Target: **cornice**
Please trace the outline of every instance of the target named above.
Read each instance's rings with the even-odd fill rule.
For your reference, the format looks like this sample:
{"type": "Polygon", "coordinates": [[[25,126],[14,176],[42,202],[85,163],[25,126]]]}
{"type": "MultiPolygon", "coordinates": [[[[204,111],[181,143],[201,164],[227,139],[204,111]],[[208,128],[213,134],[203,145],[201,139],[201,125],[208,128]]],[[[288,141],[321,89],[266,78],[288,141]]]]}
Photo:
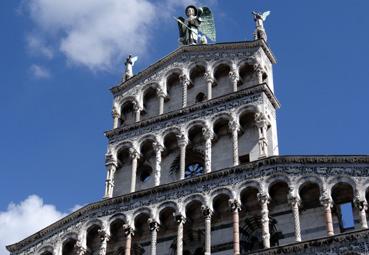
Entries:
{"type": "Polygon", "coordinates": [[[140,128],[145,127],[151,124],[160,122],[169,119],[181,116],[216,105],[250,95],[264,92],[272,104],[275,109],[280,108],[280,104],[275,96],[266,83],[262,83],[249,88],[244,89],[239,91],[230,93],[204,102],[195,104],[175,111],[170,112],[147,119],[130,125],[124,126],[105,132],[106,137],[110,139],[115,136],[131,130],[134,130],[140,128]]]}
{"type": "Polygon", "coordinates": [[[199,176],[182,180],[175,182],[162,185],[152,188],[104,200],[89,204],[65,217],[51,225],[38,232],[15,244],[10,245],[6,247],[10,252],[16,252],[51,233],[55,232],[59,229],[68,224],[83,217],[94,210],[121,204],[130,201],[134,199],[161,193],[161,192],[170,191],[190,185],[203,182],[204,181],[216,179],[229,176],[229,175],[242,172],[253,171],[266,167],[284,166],[292,168],[297,165],[302,165],[306,166],[313,165],[327,166],[338,165],[348,167],[354,165],[369,169],[369,155],[331,156],[321,155],[323,156],[275,156],[241,165],[220,170],[199,176]]]}
{"type": "Polygon", "coordinates": [[[208,52],[223,50],[229,50],[240,49],[261,47],[271,62],[271,63],[276,64],[276,59],[271,50],[267,44],[263,39],[253,41],[233,42],[222,43],[203,45],[192,45],[182,46],[177,49],[155,63],[151,65],[128,80],[122,82],[116,86],[112,87],[111,90],[112,94],[115,95],[125,89],[137,83],[144,77],[148,77],[164,65],[170,62],[174,59],[180,55],[185,53],[208,52]]]}

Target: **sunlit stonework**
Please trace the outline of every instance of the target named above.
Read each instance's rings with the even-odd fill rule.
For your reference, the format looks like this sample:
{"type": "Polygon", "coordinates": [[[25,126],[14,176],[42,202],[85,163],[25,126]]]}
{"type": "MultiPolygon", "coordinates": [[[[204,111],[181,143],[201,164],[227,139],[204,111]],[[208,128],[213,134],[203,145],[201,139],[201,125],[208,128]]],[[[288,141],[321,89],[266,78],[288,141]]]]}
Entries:
{"type": "Polygon", "coordinates": [[[114,98],[112,111],[113,129],[106,132],[108,147],[106,155],[106,167],[105,194],[102,200],[86,206],[24,240],[7,247],[11,254],[63,255],[78,254],[172,255],[281,254],[369,254],[369,236],[367,220],[367,205],[369,181],[369,156],[279,156],[277,133],[276,112],[280,105],[274,93],[272,65],[277,62],[268,44],[263,22],[270,13],[253,13],[256,24],[254,40],[234,43],[206,44],[201,35],[201,13],[207,12],[209,22],[210,9],[191,6],[186,9],[186,13],[191,22],[183,18],[179,20],[181,46],[175,51],[136,75],[133,74],[133,65],[137,58],[129,57],[126,62],[126,70],[122,83],[111,89],[114,98]]]}

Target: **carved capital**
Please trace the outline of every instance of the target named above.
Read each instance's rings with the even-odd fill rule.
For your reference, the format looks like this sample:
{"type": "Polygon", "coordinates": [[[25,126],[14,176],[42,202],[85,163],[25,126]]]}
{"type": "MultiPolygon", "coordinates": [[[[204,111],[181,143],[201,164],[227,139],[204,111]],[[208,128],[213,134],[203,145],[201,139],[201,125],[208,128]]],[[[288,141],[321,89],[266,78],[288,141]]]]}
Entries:
{"type": "Polygon", "coordinates": [[[163,151],[164,149],[164,147],[161,143],[157,142],[153,142],[153,148],[156,153],[159,153],[163,151]]]}
{"type": "Polygon", "coordinates": [[[112,117],[115,118],[119,118],[120,116],[120,115],[117,109],[115,108],[113,108],[112,113],[112,117]]]}
{"type": "Polygon", "coordinates": [[[154,219],[150,218],[148,219],[149,229],[151,231],[159,231],[159,226],[158,221],[157,223],[154,219]]]}
{"type": "Polygon", "coordinates": [[[167,97],[167,93],[162,90],[162,89],[158,87],[156,90],[157,92],[158,97],[165,98],[167,97]]]}
{"type": "Polygon", "coordinates": [[[235,199],[231,199],[229,200],[229,204],[231,208],[231,209],[233,212],[236,211],[241,211],[241,204],[235,199]]]}
{"type": "Polygon", "coordinates": [[[139,159],[140,157],[140,153],[134,148],[129,148],[129,154],[132,160],[133,159],[139,159]]]}
{"type": "Polygon", "coordinates": [[[210,73],[209,71],[204,74],[205,79],[207,82],[208,83],[214,84],[215,82],[215,80],[211,73],[211,71],[210,73]]]}
{"type": "Polygon", "coordinates": [[[184,147],[187,146],[188,142],[188,138],[186,134],[184,133],[186,132],[182,132],[178,135],[177,136],[178,144],[180,147],[184,147]]]}
{"type": "Polygon", "coordinates": [[[229,78],[230,78],[232,82],[238,82],[240,78],[237,70],[233,70],[229,72],[229,78]]]}
{"type": "Polygon", "coordinates": [[[354,204],[360,211],[364,211],[363,210],[365,211],[368,210],[368,205],[367,201],[363,200],[365,199],[355,198],[354,203],[354,204]]]}
{"type": "Polygon", "coordinates": [[[99,238],[100,236],[100,241],[103,242],[108,242],[110,239],[110,235],[108,235],[108,234],[105,230],[101,229],[99,229],[98,232],[99,238]]]}
{"type": "Polygon", "coordinates": [[[333,207],[333,202],[330,196],[329,196],[325,191],[320,198],[320,202],[324,208],[325,210],[329,209],[333,207]]]}
{"type": "Polygon", "coordinates": [[[84,248],[81,242],[81,241],[78,240],[75,244],[74,247],[75,250],[78,255],[84,255],[88,254],[88,252],[86,248],[84,248]]]}
{"type": "Polygon", "coordinates": [[[135,112],[139,112],[143,110],[141,106],[136,102],[133,102],[133,108],[135,112]]]}
{"type": "Polygon", "coordinates": [[[204,128],[206,127],[202,128],[202,132],[205,139],[208,140],[212,140],[214,137],[214,133],[212,129],[208,127],[204,128]]]}
{"type": "Polygon", "coordinates": [[[186,218],[181,214],[177,214],[179,215],[173,215],[175,216],[175,220],[177,224],[185,224],[186,220],[186,218]]]}
{"type": "Polygon", "coordinates": [[[132,235],[133,237],[134,233],[134,229],[128,224],[124,224],[123,226],[123,230],[126,237],[132,235]]]}
{"type": "Polygon", "coordinates": [[[213,213],[211,209],[210,208],[210,207],[203,205],[202,204],[201,208],[203,215],[206,219],[210,219],[213,213]]]}
{"type": "Polygon", "coordinates": [[[288,195],[288,201],[291,206],[295,207],[295,206],[299,207],[301,204],[301,199],[297,196],[290,193],[288,195]]]}
{"type": "Polygon", "coordinates": [[[115,155],[113,154],[106,154],[105,157],[105,165],[108,166],[113,166],[117,167],[118,163],[115,155]]]}
{"type": "Polygon", "coordinates": [[[269,194],[268,194],[265,192],[261,192],[257,194],[257,198],[260,203],[263,204],[269,204],[270,200],[270,198],[269,194]]]}
{"type": "Polygon", "coordinates": [[[259,112],[255,114],[255,123],[257,127],[262,128],[260,127],[266,128],[269,124],[269,122],[264,113],[260,112],[259,112]]]}
{"type": "Polygon", "coordinates": [[[187,75],[183,74],[179,76],[180,82],[181,82],[183,86],[187,87],[190,86],[191,82],[187,75]]]}
{"type": "Polygon", "coordinates": [[[240,126],[238,122],[239,121],[234,120],[230,120],[228,124],[229,128],[232,132],[238,132],[240,130],[240,126]]]}

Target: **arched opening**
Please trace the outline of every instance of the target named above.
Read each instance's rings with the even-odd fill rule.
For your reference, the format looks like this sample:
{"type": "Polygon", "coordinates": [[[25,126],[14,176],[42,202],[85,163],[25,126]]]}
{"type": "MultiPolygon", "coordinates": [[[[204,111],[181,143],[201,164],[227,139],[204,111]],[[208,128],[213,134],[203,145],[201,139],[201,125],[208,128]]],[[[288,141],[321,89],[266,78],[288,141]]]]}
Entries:
{"type": "Polygon", "coordinates": [[[131,101],[127,101],[129,102],[124,103],[121,109],[120,125],[129,125],[135,123],[135,118],[134,103],[131,101]]]}
{"type": "Polygon", "coordinates": [[[132,160],[130,156],[129,148],[128,147],[124,147],[119,150],[117,156],[119,164],[118,165],[117,170],[115,173],[115,179],[114,177],[115,184],[113,192],[113,196],[116,196],[128,193],[130,192],[131,183],[132,167],[132,160]]]}
{"type": "Polygon", "coordinates": [[[189,131],[188,138],[189,136],[189,143],[186,150],[186,161],[185,176],[186,178],[200,175],[204,173],[204,168],[205,164],[204,159],[204,153],[205,140],[203,134],[203,127],[199,125],[194,125],[189,131]]]}
{"type": "Polygon", "coordinates": [[[202,102],[206,100],[206,97],[204,93],[200,92],[196,97],[196,103],[198,103],[202,102]]]}
{"type": "Polygon", "coordinates": [[[101,227],[97,225],[92,225],[87,231],[87,249],[93,254],[97,253],[100,249],[101,243],[100,235],[99,231],[101,230],[101,227]]]}
{"type": "Polygon", "coordinates": [[[341,182],[334,185],[332,189],[331,194],[334,204],[333,213],[334,217],[334,221],[339,224],[339,230],[341,233],[347,231],[355,229],[355,212],[354,208],[353,203],[354,194],[353,189],[350,184],[341,182]]]}
{"type": "Polygon", "coordinates": [[[212,238],[212,246],[222,246],[226,247],[233,243],[233,239],[232,216],[232,212],[231,212],[229,203],[230,197],[229,195],[222,193],[218,195],[213,199],[213,206],[212,225],[212,236],[216,237],[220,236],[223,238],[212,238]]]}
{"type": "Polygon", "coordinates": [[[229,65],[225,64],[219,64],[215,69],[214,73],[214,77],[216,82],[216,86],[213,88],[212,93],[213,98],[214,98],[228,94],[233,92],[233,85],[231,81],[229,76],[230,70],[231,70],[229,65]]]}
{"type": "Polygon", "coordinates": [[[159,115],[159,111],[160,103],[158,95],[157,97],[157,92],[155,88],[151,87],[149,87],[144,91],[143,98],[143,109],[141,112],[141,120],[143,120],[159,115]]]}
{"type": "Polygon", "coordinates": [[[154,173],[156,161],[156,154],[153,147],[153,141],[151,140],[147,140],[142,143],[141,148],[141,156],[138,163],[137,173],[136,186],[136,190],[141,190],[147,188],[153,187],[155,183],[154,173]]]}
{"type": "Polygon", "coordinates": [[[241,65],[240,69],[239,70],[240,80],[241,78],[242,83],[239,87],[239,90],[247,88],[252,86],[257,85],[257,79],[254,68],[252,65],[246,63],[246,64],[241,65]]]}
{"type": "Polygon", "coordinates": [[[299,194],[301,201],[300,212],[300,216],[301,234],[303,240],[307,240],[321,237],[326,235],[326,224],[324,218],[324,211],[322,206],[320,202],[320,188],[318,184],[310,181],[307,181],[301,185],[299,189],[299,194]]]}
{"type": "Polygon", "coordinates": [[[180,155],[177,136],[175,133],[168,133],[164,138],[164,150],[162,153],[162,166],[161,183],[169,183],[175,181],[179,179],[180,159],[180,155]]]}
{"type": "Polygon", "coordinates": [[[212,164],[213,170],[219,170],[233,165],[233,150],[232,135],[229,128],[229,120],[226,118],[218,118],[214,123],[213,127],[215,136],[213,140],[212,147],[212,164]]]}
{"type": "Polygon", "coordinates": [[[274,233],[271,237],[271,246],[282,245],[288,243],[294,242],[294,225],[292,212],[291,207],[288,202],[288,198],[289,188],[287,183],[282,181],[278,181],[269,186],[269,191],[270,197],[269,210],[270,220],[273,222],[270,222],[270,226],[276,229],[270,231],[274,233]],[[289,237],[286,237],[285,238],[286,234],[293,234],[289,237]]]}
{"type": "MultiPolygon", "coordinates": [[[[205,76],[204,77],[206,71],[204,66],[198,65],[197,65],[191,69],[190,74],[191,85],[188,87],[187,94],[188,98],[187,99],[187,105],[189,106],[194,104],[198,101],[195,101],[201,97],[197,98],[201,92],[204,95],[207,95],[207,85],[206,81],[205,76]]],[[[206,96],[202,99],[203,101],[207,99],[207,97],[206,96]]]]}
{"type": "Polygon", "coordinates": [[[120,219],[115,219],[110,225],[110,238],[107,247],[107,254],[122,255],[124,254],[124,250],[125,238],[123,226],[125,224],[124,220],[120,219]]]}
{"type": "Polygon", "coordinates": [[[135,217],[134,223],[135,225],[135,235],[133,236],[133,240],[132,251],[134,255],[141,255],[145,254],[145,251],[149,251],[150,249],[151,241],[150,243],[151,237],[151,235],[148,221],[150,217],[147,213],[141,213],[135,217]]]}
{"type": "Polygon", "coordinates": [[[64,242],[62,248],[62,255],[78,255],[76,247],[75,247],[77,242],[76,239],[69,238],[69,239],[64,242]]]}
{"type": "Polygon", "coordinates": [[[240,114],[239,121],[241,129],[239,136],[239,163],[244,164],[258,159],[259,155],[258,140],[258,135],[259,137],[258,131],[255,125],[255,112],[246,109],[240,114]]]}
{"type": "Polygon", "coordinates": [[[174,73],[170,75],[169,75],[166,82],[167,86],[168,99],[165,103],[164,112],[169,112],[183,108],[182,107],[182,97],[183,92],[182,85],[180,81],[179,75],[178,73],[174,73]]]}
{"type": "MultiPolygon", "coordinates": [[[[158,240],[160,240],[160,248],[168,252],[169,248],[172,252],[169,254],[176,254],[175,252],[177,248],[176,246],[177,242],[177,226],[176,222],[175,217],[176,210],[174,208],[170,207],[166,207],[161,210],[159,214],[160,225],[160,229],[158,233],[158,240]]],[[[162,253],[157,253],[160,254],[162,253]]]]}
{"type": "Polygon", "coordinates": [[[42,252],[41,255],[53,255],[53,253],[49,251],[44,251],[46,252],[42,252]]]}
{"type": "Polygon", "coordinates": [[[183,247],[184,254],[204,254],[205,237],[204,222],[205,222],[201,208],[202,204],[199,200],[194,200],[186,206],[186,222],[184,226],[183,247]]]}

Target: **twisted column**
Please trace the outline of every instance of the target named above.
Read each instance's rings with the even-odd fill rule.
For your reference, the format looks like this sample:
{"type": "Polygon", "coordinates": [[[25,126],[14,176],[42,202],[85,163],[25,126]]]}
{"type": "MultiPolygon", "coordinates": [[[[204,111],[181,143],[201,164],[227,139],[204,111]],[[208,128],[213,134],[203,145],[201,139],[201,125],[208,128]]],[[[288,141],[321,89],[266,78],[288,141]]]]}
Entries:
{"type": "Polygon", "coordinates": [[[100,239],[101,242],[99,251],[99,255],[106,255],[107,247],[107,243],[110,239],[110,237],[105,230],[99,229],[98,232],[100,239]]]}
{"type": "Polygon", "coordinates": [[[130,148],[129,151],[130,156],[132,160],[132,170],[131,181],[131,185],[130,192],[134,192],[136,187],[136,181],[137,171],[138,159],[140,158],[140,154],[136,149],[132,148],[130,148]]]}
{"type": "Polygon", "coordinates": [[[233,92],[237,92],[238,88],[239,75],[238,71],[234,66],[231,71],[229,73],[229,77],[232,83],[233,87],[233,92]]]}
{"type": "Polygon", "coordinates": [[[239,211],[241,210],[241,206],[239,202],[235,199],[230,199],[229,202],[230,207],[231,207],[233,223],[233,245],[234,255],[240,255],[240,243],[239,224],[239,211]]]}
{"type": "Polygon", "coordinates": [[[269,221],[269,214],[268,205],[270,201],[270,198],[268,194],[266,193],[258,193],[257,196],[257,198],[261,205],[261,215],[262,231],[262,235],[264,248],[270,248],[270,240],[269,221]]]}
{"type": "Polygon", "coordinates": [[[182,215],[176,215],[175,219],[178,226],[177,233],[177,248],[176,255],[183,255],[183,235],[184,225],[186,221],[186,218],[182,215]]]}
{"type": "Polygon", "coordinates": [[[162,154],[161,154],[164,149],[164,148],[160,143],[154,142],[153,145],[153,149],[154,147],[156,157],[155,168],[155,172],[154,176],[155,180],[154,181],[154,185],[156,186],[160,185],[161,172],[161,168],[162,154]]]}
{"type": "Polygon", "coordinates": [[[126,238],[125,249],[125,255],[131,255],[132,241],[132,236],[134,235],[134,231],[132,227],[127,224],[124,224],[123,227],[124,233],[126,238]]]}
{"type": "Polygon", "coordinates": [[[215,81],[210,71],[209,71],[205,73],[205,77],[207,84],[207,98],[208,100],[212,99],[212,87],[215,81]]]}
{"type": "Polygon", "coordinates": [[[258,133],[259,139],[258,138],[259,148],[259,159],[264,158],[268,156],[268,144],[266,132],[267,128],[269,123],[265,116],[265,114],[261,113],[256,113],[255,122],[256,125],[258,129],[258,133]]]}
{"type": "Polygon", "coordinates": [[[119,126],[119,121],[120,115],[118,111],[116,111],[118,110],[114,108],[112,111],[113,123],[113,129],[118,128],[119,126]]]}
{"type": "Polygon", "coordinates": [[[210,173],[211,171],[211,163],[212,151],[211,153],[212,145],[212,140],[214,136],[214,134],[213,130],[209,127],[202,129],[203,135],[205,139],[205,173],[210,173]]]}
{"type": "Polygon", "coordinates": [[[189,84],[190,86],[190,81],[188,77],[186,76],[188,75],[183,74],[179,76],[180,80],[181,84],[182,82],[182,106],[183,108],[187,106],[187,91],[189,84]]]}
{"type": "Polygon", "coordinates": [[[106,156],[106,163],[105,163],[107,171],[107,174],[105,186],[105,191],[104,198],[110,198],[113,196],[114,184],[114,180],[115,174],[117,167],[118,166],[117,161],[113,155],[111,154],[107,155],[106,156]]]}
{"type": "Polygon", "coordinates": [[[361,224],[361,228],[364,229],[368,229],[368,225],[367,220],[366,210],[368,210],[368,203],[363,199],[358,198],[356,199],[355,200],[355,206],[358,208],[360,217],[361,224]]]}
{"type": "Polygon", "coordinates": [[[240,127],[238,121],[234,120],[231,120],[229,123],[229,127],[232,133],[232,138],[233,156],[233,166],[235,166],[239,165],[239,158],[238,141],[238,133],[240,129],[240,127]]]}
{"type": "Polygon", "coordinates": [[[325,191],[321,197],[320,196],[320,201],[323,206],[324,210],[324,214],[326,223],[327,233],[328,236],[333,236],[334,234],[333,222],[332,217],[331,209],[333,206],[333,202],[330,197],[325,191]]]}
{"type": "Polygon", "coordinates": [[[288,201],[291,206],[294,220],[295,239],[297,242],[301,242],[302,238],[301,237],[301,231],[299,213],[299,207],[301,203],[300,198],[297,196],[292,195],[294,194],[289,194],[288,197],[288,201]]]}
{"type": "Polygon", "coordinates": [[[185,133],[183,131],[181,134],[177,136],[178,141],[178,145],[180,149],[180,168],[179,179],[181,180],[185,178],[186,156],[186,148],[188,143],[188,139],[185,133]]]}
{"type": "Polygon", "coordinates": [[[151,255],[156,255],[157,247],[157,233],[159,230],[159,224],[154,220],[150,218],[148,221],[149,225],[149,229],[151,233],[151,255]]]}
{"type": "Polygon", "coordinates": [[[204,206],[204,204],[201,208],[205,219],[205,255],[210,255],[211,253],[211,221],[212,211],[208,206],[204,206]]]}

